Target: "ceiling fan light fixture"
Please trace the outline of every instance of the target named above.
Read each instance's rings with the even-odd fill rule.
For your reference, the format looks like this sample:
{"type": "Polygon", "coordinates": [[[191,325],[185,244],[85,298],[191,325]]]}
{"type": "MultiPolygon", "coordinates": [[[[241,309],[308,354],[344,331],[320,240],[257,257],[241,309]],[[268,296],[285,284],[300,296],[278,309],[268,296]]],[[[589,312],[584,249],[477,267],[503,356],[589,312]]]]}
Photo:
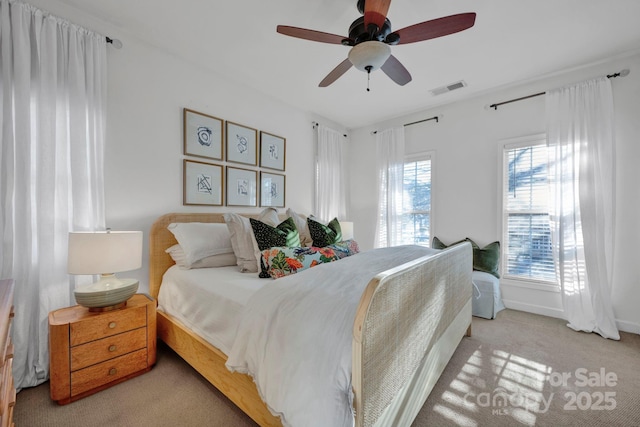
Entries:
{"type": "Polygon", "coordinates": [[[379,69],[387,60],[391,54],[391,50],[389,46],[382,42],[376,41],[367,41],[358,44],[351,49],[348,55],[348,59],[352,63],[354,67],[362,71],[373,71],[379,69]]]}

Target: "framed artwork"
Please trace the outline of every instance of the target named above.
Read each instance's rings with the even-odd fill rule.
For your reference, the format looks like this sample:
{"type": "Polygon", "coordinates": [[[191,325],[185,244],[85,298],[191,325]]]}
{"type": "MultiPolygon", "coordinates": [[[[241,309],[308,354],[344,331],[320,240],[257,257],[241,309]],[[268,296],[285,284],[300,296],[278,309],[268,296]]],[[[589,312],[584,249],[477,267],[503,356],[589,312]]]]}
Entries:
{"type": "Polygon", "coordinates": [[[286,139],[266,132],[260,131],[260,166],[266,168],[284,171],[285,169],[286,143],[286,139]]]}
{"type": "Polygon", "coordinates": [[[267,207],[285,207],[285,196],[286,190],[285,179],[286,179],[285,175],[271,173],[260,171],[260,206],[267,207]]]}
{"type": "Polygon", "coordinates": [[[257,171],[231,167],[227,166],[227,206],[257,206],[257,171]]]}
{"type": "Polygon", "coordinates": [[[184,108],[183,111],[183,134],[184,154],[187,155],[219,160],[223,160],[223,120],[215,117],[184,108]]]}
{"type": "Polygon", "coordinates": [[[223,166],[185,159],[183,161],[183,205],[201,205],[222,206],[224,197],[223,192],[223,166]]]}
{"type": "Polygon", "coordinates": [[[227,161],[232,162],[256,166],[257,164],[257,130],[235,123],[226,121],[226,143],[227,161]]]}

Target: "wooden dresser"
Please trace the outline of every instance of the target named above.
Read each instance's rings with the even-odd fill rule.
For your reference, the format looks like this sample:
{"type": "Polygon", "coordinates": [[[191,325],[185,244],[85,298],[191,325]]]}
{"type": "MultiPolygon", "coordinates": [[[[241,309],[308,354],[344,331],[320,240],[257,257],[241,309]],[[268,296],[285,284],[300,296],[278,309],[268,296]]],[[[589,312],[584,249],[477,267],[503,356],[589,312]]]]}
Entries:
{"type": "Polygon", "coordinates": [[[156,361],[156,301],[142,294],[137,294],[128,300],[125,307],[111,311],[101,312],[90,312],[87,308],[78,305],[54,311],[49,314],[50,384],[50,397],[61,405],[77,400],[138,375],[149,371],[156,361]]]}
{"type": "Polygon", "coordinates": [[[12,319],[14,315],[13,308],[13,301],[14,281],[10,279],[0,280],[0,387],[0,427],[13,426],[13,411],[16,400],[16,391],[12,373],[13,351],[13,347],[10,336],[10,328],[12,319]]]}

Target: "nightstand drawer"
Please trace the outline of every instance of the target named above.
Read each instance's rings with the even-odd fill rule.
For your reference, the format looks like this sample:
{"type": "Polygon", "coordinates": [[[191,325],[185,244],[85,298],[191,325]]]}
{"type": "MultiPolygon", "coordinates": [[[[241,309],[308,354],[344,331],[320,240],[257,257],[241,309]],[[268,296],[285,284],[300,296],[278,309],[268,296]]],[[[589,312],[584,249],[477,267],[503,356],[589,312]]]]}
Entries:
{"type": "Polygon", "coordinates": [[[147,368],[147,349],[143,349],[135,352],[106,361],[71,373],[71,397],[101,386],[147,368]]]}
{"type": "Polygon", "coordinates": [[[71,371],[75,371],[131,352],[140,349],[147,348],[147,331],[145,327],[109,337],[71,348],[71,371]]]}
{"type": "Polygon", "coordinates": [[[7,380],[3,382],[0,388],[0,417],[4,417],[8,412],[11,406],[15,405],[16,393],[12,376],[12,364],[13,358],[8,358],[10,359],[6,360],[4,366],[2,370],[2,378],[6,378],[7,380]]]}
{"type": "Polygon", "coordinates": [[[139,307],[123,310],[114,310],[113,312],[103,313],[99,316],[90,317],[79,322],[70,324],[70,345],[74,346],[121,333],[130,330],[146,326],[147,321],[146,316],[146,307],[141,306],[139,307]]]}
{"type": "Polygon", "coordinates": [[[7,339],[5,345],[0,348],[0,368],[4,365],[5,361],[9,358],[12,357],[11,342],[10,336],[7,336],[7,339]]]}
{"type": "Polygon", "coordinates": [[[3,367],[5,362],[10,359],[13,358],[13,354],[14,348],[10,337],[7,337],[6,345],[5,346],[2,350],[2,358],[0,361],[0,368],[2,368],[3,367]]]}

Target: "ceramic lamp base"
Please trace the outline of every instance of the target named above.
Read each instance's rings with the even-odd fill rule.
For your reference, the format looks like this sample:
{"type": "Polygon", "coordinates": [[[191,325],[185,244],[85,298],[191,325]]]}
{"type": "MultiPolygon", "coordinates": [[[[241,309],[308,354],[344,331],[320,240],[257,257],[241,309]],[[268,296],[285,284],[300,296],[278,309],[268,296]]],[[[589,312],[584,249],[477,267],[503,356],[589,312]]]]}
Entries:
{"type": "Polygon", "coordinates": [[[90,312],[106,312],[115,310],[120,309],[126,307],[127,303],[126,301],[113,305],[104,307],[89,307],[88,310],[90,312]]]}

